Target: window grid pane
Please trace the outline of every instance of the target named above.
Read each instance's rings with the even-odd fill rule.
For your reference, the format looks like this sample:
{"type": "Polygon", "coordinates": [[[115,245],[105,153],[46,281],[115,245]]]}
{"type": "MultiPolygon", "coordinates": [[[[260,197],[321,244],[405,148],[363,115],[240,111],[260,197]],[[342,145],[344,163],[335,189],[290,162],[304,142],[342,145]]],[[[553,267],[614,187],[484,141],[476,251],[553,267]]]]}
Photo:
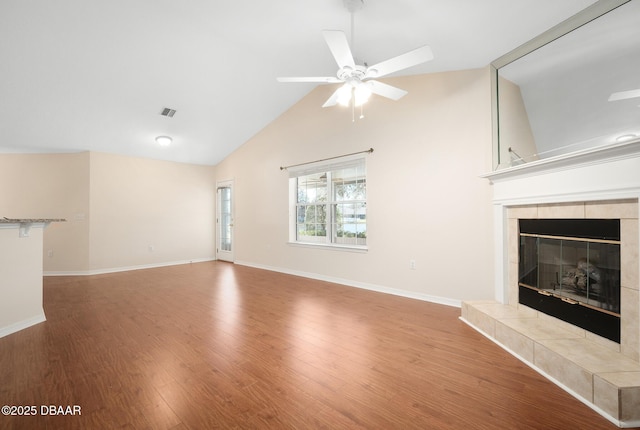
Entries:
{"type": "Polygon", "coordinates": [[[358,245],[366,245],[366,204],[363,202],[355,203],[341,203],[333,205],[333,216],[332,231],[335,232],[335,243],[358,245]]]}
{"type": "Polygon", "coordinates": [[[297,205],[297,211],[296,234],[296,240],[304,242],[324,242],[326,239],[326,205],[322,204],[315,204],[311,205],[297,205]]]}

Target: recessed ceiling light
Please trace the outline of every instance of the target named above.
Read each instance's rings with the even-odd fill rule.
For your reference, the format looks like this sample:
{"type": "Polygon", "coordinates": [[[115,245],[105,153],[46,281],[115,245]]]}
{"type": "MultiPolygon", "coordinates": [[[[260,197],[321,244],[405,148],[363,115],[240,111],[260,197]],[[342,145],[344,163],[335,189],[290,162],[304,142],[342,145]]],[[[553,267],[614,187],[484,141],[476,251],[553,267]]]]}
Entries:
{"type": "Polygon", "coordinates": [[[640,89],[635,89],[633,90],[632,90],[617,92],[611,94],[608,100],[609,102],[614,101],[623,100],[627,99],[640,97],[640,89]]]}
{"type": "Polygon", "coordinates": [[[172,142],[172,138],[168,136],[159,136],[155,138],[155,139],[158,144],[162,146],[169,146],[172,142]]]}
{"type": "Polygon", "coordinates": [[[616,138],[616,142],[625,142],[633,140],[637,137],[635,134],[624,134],[626,135],[622,135],[616,138]]]}

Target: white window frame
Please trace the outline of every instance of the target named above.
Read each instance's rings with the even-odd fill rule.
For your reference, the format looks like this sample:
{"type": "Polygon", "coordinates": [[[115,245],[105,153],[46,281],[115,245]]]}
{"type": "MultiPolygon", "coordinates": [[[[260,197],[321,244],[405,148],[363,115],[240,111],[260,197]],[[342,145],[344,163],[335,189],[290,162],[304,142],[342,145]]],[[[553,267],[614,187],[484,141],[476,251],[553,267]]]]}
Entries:
{"type": "MultiPolygon", "coordinates": [[[[335,227],[336,223],[334,219],[334,208],[342,201],[335,201],[334,185],[332,175],[336,171],[346,168],[358,166],[362,166],[364,172],[365,186],[365,198],[361,200],[349,200],[344,202],[348,204],[362,204],[367,208],[366,175],[366,162],[363,156],[356,157],[346,157],[338,161],[314,163],[295,168],[289,168],[289,243],[297,245],[334,248],[338,249],[367,250],[366,243],[369,237],[365,237],[365,244],[358,244],[358,239],[350,241],[343,237],[338,237],[335,227]],[[326,209],[325,221],[326,225],[326,236],[318,236],[316,240],[307,238],[303,240],[299,240],[297,227],[298,219],[298,178],[319,173],[325,174],[327,178],[327,201],[322,203],[326,209]]],[[[369,218],[365,208],[365,217],[369,218]]]]}

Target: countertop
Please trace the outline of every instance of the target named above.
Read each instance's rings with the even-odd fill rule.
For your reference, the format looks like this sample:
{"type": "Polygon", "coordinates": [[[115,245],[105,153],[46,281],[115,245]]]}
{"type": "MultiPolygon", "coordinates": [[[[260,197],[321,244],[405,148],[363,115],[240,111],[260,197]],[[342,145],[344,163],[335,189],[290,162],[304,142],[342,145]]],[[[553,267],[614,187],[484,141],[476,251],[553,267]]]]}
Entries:
{"type": "Polygon", "coordinates": [[[5,224],[13,224],[40,223],[61,222],[65,222],[67,219],[57,218],[10,218],[4,217],[0,219],[0,223],[5,224]]]}

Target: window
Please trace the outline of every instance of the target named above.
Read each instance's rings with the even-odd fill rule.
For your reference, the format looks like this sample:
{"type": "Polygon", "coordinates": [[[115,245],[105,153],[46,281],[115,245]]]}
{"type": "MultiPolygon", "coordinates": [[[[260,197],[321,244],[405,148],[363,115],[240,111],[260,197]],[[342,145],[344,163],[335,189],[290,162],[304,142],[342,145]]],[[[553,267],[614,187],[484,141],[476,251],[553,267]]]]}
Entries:
{"type": "Polygon", "coordinates": [[[315,165],[311,168],[291,172],[290,182],[292,214],[290,225],[291,242],[364,248],[366,247],[367,229],[366,204],[366,175],[364,158],[339,163],[333,163],[329,165],[315,165]]]}

